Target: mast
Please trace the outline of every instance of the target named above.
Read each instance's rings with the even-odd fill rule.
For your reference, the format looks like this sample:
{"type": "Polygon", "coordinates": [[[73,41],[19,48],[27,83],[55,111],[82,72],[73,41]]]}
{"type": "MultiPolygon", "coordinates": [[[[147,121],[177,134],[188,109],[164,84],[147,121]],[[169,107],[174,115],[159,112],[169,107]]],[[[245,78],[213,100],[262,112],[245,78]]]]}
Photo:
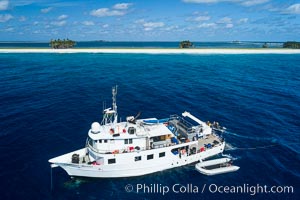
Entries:
{"type": "Polygon", "coordinates": [[[116,86],[112,88],[112,107],[114,108],[107,108],[103,110],[103,118],[101,123],[102,125],[109,124],[109,123],[114,127],[117,122],[118,115],[117,112],[117,106],[116,102],[117,88],[118,87],[116,84],[116,86]]]}
{"type": "Polygon", "coordinates": [[[118,87],[116,84],[116,86],[112,88],[112,97],[113,103],[112,103],[114,114],[114,122],[113,122],[114,124],[117,123],[118,114],[117,113],[117,106],[116,102],[117,88],[118,87]]]}

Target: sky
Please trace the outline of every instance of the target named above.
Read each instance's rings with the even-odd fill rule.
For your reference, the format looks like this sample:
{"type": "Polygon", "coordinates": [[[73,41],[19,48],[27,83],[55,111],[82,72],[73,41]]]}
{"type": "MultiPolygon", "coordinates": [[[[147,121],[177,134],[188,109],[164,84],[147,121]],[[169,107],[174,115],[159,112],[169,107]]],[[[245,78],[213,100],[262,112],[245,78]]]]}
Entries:
{"type": "Polygon", "coordinates": [[[68,38],[77,41],[91,41],[95,40],[118,41],[179,41],[183,40],[200,41],[272,41],[276,42],[289,41],[300,41],[300,0],[0,0],[0,41],[49,41],[53,39],[61,39],[68,38]]]}

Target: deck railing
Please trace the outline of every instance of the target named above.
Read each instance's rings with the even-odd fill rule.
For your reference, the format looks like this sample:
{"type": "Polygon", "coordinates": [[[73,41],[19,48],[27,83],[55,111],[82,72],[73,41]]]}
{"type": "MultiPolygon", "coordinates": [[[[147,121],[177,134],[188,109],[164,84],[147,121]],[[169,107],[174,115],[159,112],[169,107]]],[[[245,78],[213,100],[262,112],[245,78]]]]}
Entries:
{"type": "Polygon", "coordinates": [[[139,147],[139,149],[136,149],[134,146],[131,150],[128,146],[128,148],[116,149],[112,150],[98,149],[97,149],[89,144],[88,143],[88,148],[89,146],[91,150],[97,153],[104,154],[115,154],[128,153],[142,151],[147,150],[147,148],[145,147],[139,147]]]}

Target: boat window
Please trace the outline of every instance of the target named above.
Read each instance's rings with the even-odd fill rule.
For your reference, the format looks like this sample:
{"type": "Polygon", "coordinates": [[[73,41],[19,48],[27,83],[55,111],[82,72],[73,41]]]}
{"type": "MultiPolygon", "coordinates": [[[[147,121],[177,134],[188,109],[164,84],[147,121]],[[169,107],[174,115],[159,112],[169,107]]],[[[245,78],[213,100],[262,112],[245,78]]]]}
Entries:
{"type": "Polygon", "coordinates": [[[89,138],[88,141],[89,145],[92,146],[93,146],[94,142],[93,139],[89,138]]]}
{"type": "Polygon", "coordinates": [[[165,157],[165,152],[161,152],[160,154],[159,152],[159,157],[165,157]]]}
{"type": "Polygon", "coordinates": [[[136,156],[135,159],[135,161],[141,161],[141,156],[136,156]]]}
{"type": "Polygon", "coordinates": [[[102,140],[99,140],[99,143],[102,143],[102,140]]]}
{"type": "Polygon", "coordinates": [[[88,142],[88,143],[91,147],[92,145],[92,141],[89,137],[88,142]]]}
{"type": "Polygon", "coordinates": [[[112,164],[116,163],[116,159],[114,158],[112,159],[108,159],[108,164],[112,164]]]}
{"type": "Polygon", "coordinates": [[[129,127],[128,129],[128,133],[131,134],[135,134],[136,133],[136,129],[133,127],[129,127]]]}
{"type": "Polygon", "coordinates": [[[147,160],[153,159],[153,154],[149,154],[151,155],[147,155],[147,160]]]}
{"type": "Polygon", "coordinates": [[[117,137],[121,135],[119,133],[115,133],[114,135],[113,133],[113,137],[117,137]]]}
{"type": "Polygon", "coordinates": [[[132,144],[133,142],[133,140],[131,139],[125,139],[124,142],[124,144],[132,144]]]}
{"type": "Polygon", "coordinates": [[[177,155],[179,152],[178,148],[175,148],[170,151],[175,155],[177,155]]]}
{"type": "Polygon", "coordinates": [[[107,143],[107,140],[104,140],[104,143],[107,143]]]}

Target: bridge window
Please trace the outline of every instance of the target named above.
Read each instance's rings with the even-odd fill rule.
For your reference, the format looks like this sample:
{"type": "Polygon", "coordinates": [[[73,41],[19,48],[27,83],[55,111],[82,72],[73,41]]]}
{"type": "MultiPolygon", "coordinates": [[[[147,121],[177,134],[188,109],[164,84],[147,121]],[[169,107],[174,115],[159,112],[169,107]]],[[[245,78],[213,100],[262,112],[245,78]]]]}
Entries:
{"type": "Polygon", "coordinates": [[[89,145],[93,147],[95,146],[96,141],[95,141],[91,138],[89,136],[88,141],[89,145]]]}

